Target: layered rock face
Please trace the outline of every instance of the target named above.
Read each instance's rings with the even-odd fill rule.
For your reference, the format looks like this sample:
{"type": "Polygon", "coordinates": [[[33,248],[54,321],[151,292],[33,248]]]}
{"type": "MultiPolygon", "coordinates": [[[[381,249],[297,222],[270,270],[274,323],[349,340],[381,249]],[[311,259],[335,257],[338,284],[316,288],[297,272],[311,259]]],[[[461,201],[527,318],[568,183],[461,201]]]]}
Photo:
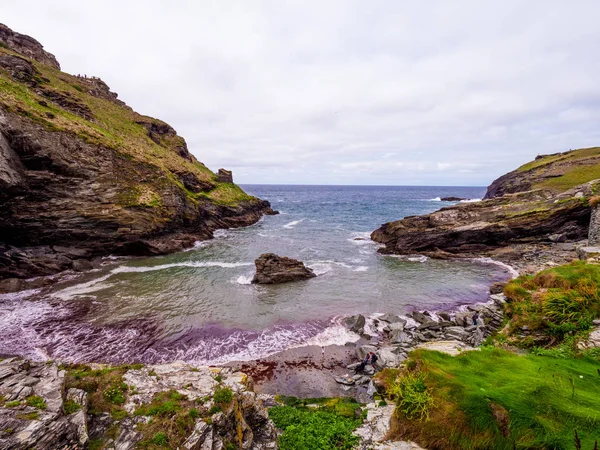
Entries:
{"type": "MultiPolygon", "coordinates": [[[[119,417],[95,410],[86,391],[67,387],[65,372],[53,363],[34,363],[15,358],[0,361],[0,449],[27,449],[52,450],[60,448],[85,449],[91,441],[103,443],[103,448],[126,450],[148,446],[143,426],[161,418],[150,408],[143,409],[159,396],[175,392],[178,399],[195,404],[195,421],[179,448],[215,450],[230,446],[256,450],[276,448],[277,432],[260,397],[248,388],[249,381],[243,373],[231,370],[204,367],[194,368],[182,363],[167,364],[128,370],[122,378],[129,392],[124,397],[123,412],[119,417]],[[215,408],[214,394],[219,388],[231,391],[231,398],[219,408],[215,408]]],[[[165,423],[160,432],[166,432],[175,421],[165,423]]],[[[110,370],[103,367],[99,373],[110,370]]]]}
{"type": "Polygon", "coordinates": [[[275,284],[308,279],[316,277],[313,271],[305,266],[302,262],[291,258],[279,256],[271,253],[261,255],[255,262],[256,273],[251,283],[266,284],[275,284]]]}
{"type": "Polygon", "coordinates": [[[37,41],[0,26],[0,107],[0,278],[46,275],[67,269],[88,267],[86,261],[109,253],[143,255],[161,254],[183,249],[198,239],[210,238],[215,229],[251,225],[264,214],[272,213],[269,203],[248,195],[232,183],[231,172],[213,173],[190,154],[184,139],[171,127],[162,121],[138,114],[122,102],[101,79],[75,76],[60,72],[58,63],[37,41]]]}
{"type": "Polygon", "coordinates": [[[371,235],[372,240],[386,245],[380,252],[403,254],[422,252],[437,256],[462,253],[477,254],[512,244],[568,242],[581,240],[587,238],[590,219],[588,199],[596,193],[600,185],[594,178],[600,174],[600,149],[584,149],[565,154],[551,155],[533,162],[496,180],[488,189],[486,200],[474,203],[465,203],[443,208],[429,215],[407,217],[401,220],[384,224],[371,235]]]}

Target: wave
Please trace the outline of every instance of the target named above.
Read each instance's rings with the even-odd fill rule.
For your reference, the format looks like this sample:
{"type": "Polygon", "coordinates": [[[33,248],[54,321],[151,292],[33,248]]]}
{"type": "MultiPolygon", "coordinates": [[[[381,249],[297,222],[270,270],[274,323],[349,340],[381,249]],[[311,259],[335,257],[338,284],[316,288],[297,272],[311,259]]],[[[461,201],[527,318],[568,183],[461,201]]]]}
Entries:
{"type": "Polygon", "coordinates": [[[470,260],[484,264],[489,264],[498,266],[503,268],[507,270],[510,274],[511,278],[515,278],[519,276],[519,272],[513,267],[505,263],[493,259],[488,257],[481,257],[477,258],[473,258],[470,260]]]}
{"type": "Polygon", "coordinates": [[[360,266],[356,268],[352,271],[357,272],[364,272],[368,270],[369,268],[366,266],[360,266]]]}
{"type": "Polygon", "coordinates": [[[250,285],[253,278],[253,276],[252,275],[248,276],[241,275],[236,279],[236,283],[243,285],[250,285]]]}
{"type": "Polygon", "coordinates": [[[152,271],[163,270],[178,267],[182,267],[199,268],[210,267],[233,268],[252,265],[250,262],[239,263],[217,262],[212,262],[190,262],[174,263],[151,266],[121,266],[116,268],[111,271],[111,274],[124,273],[140,273],[152,271]]]}
{"type": "Polygon", "coordinates": [[[396,258],[404,261],[415,262],[424,263],[430,259],[430,258],[424,255],[395,255],[389,254],[391,255],[383,255],[386,257],[396,258]]]}
{"type": "Polygon", "coordinates": [[[482,199],[480,198],[476,198],[472,199],[467,199],[459,201],[459,203],[473,203],[482,201],[482,199]]]}
{"type": "Polygon", "coordinates": [[[297,225],[304,221],[306,219],[299,219],[301,220],[296,220],[288,223],[283,226],[283,228],[289,229],[293,228],[297,225]]]}
{"type": "Polygon", "coordinates": [[[120,266],[113,269],[107,274],[101,277],[63,289],[52,294],[52,296],[64,300],[68,300],[80,295],[84,295],[104,289],[111,286],[111,283],[102,283],[114,275],[121,273],[141,273],[164,270],[178,267],[199,268],[215,267],[228,268],[234,268],[253,265],[249,262],[234,263],[211,261],[208,262],[188,262],[165,264],[153,266],[120,266]]]}
{"type": "Polygon", "coordinates": [[[437,198],[429,199],[426,201],[437,202],[441,202],[441,197],[435,197],[437,198]]]}

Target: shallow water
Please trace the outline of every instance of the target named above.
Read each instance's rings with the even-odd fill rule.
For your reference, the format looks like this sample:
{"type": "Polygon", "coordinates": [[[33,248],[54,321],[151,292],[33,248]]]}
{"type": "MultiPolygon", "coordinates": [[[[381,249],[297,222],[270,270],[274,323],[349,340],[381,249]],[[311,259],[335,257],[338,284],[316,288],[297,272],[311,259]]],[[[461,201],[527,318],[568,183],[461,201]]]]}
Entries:
{"type": "Polygon", "coordinates": [[[124,261],[56,286],[50,292],[0,296],[0,353],[19,354],[38,359],[49,358],[68,361],[153,362],[181,359],[195,364],[218,363],[239,359],[252,359],[297,345],[343,343],[359,338],[338,325],[340,317],[356,313],[371,314],[381,312],[405,313],[416,308],[442,309],[485,300],[490,282],[509,277],[506,268],[480,262],[435,261],[422,257],[402,258],[377,254],[377,244],[368,240],[369,233],[382,223],[405,216],[430,212],[445,204],[431,199],[450,195],[473,198],[483,196],[483,188],[335,187],[296,186],[244,186],[248,192],[270,201],[280,215],[266,217],[252,227],[216,232],[214,240],[201,242],[188,251],[166,256],[124,261]],[[317,273],[319,277],[307,281],[271,286],[251,285],[255,258],[266,251],[301,259],[317,273]]]}

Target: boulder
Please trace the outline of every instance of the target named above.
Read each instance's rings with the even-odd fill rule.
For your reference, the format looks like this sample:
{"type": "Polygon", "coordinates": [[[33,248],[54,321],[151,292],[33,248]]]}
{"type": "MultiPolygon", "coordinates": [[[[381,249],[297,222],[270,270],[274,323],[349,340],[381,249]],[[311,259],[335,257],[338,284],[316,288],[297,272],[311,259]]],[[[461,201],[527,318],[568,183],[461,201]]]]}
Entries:
{"type": "Polygon", "coordinates": [[[344,319],[344,324],[349,331],[359,334],[363,334],[366,320],[364,316],[360,314],[356,314],[358,315],[351,316],[344,319]]]}
{"type": "Polygon", "coordinates": [[[390,323],[401,323],[406,326],[407,321],[394,314],[388,313],[386,313],[381,316],[377,318],[381,321],[382,321],[390,323]]]}
{"type": "Polygon", "coordinates": [[[421,312],[417,311],[413,311],[411,315],[412,318],[416,321],[421,324],[432,320],[430,313],[427,311],[421,312]]]}
{"type": "Polygon", "coordinates": [[[376,352],[378,358],[375,364],[375,366],[379,369],[397,367],[399,363],[399,359],[398,355],[393,351],[396,349],[389,347],[385,347],[376,352]]]}
{"type": "Polygon", "coordinates": [[[437,312],[438,317],[444,321],[451,321],[451,317],[449,313],[441,311],[443,312],[437,312]]]}
{"type": "Polygon", "coordinates": [[[303,262],[291,258],[279,256],[272,253],[261,254],[259,258],[255,260],[256,273],[251,283],[264,284],[274,284],[283,283],[300,280],[304,280],[316,277],[315,273],[311,269],[306,267],[303,262]]]}
{"type": "Polygon", "coordinates": [[[505,287],[507,283],[503,282],[495,282],[490,286],[489,290],[490,294],[494,295],[495,294],[502,294],[505,287]]]}

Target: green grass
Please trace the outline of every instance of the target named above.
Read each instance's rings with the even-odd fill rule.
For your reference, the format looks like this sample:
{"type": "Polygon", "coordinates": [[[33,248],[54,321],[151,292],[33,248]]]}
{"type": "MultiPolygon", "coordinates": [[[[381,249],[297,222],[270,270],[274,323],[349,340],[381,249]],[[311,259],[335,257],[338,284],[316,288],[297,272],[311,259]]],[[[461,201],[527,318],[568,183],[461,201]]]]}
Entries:
{"type": "MultiPolygon", "coordinates": [[[[147,206],[156,208],[163,206],[163,198],[171,196],[171,189],[179,189],[192,204],[201,196],[222,205],[236,205],[243,201],[257,201],[236,186],[216,182],[216,175],[200,162],[181,157],[178,149],[185,144],[184,139],[174,133],[160,134],[158,142],[152,140],[144,124],[166,125],[160,120],[141,115],[113,101],[89,94],[90,86],[87,81],[65,73],[36,61],[31,61],[38,73],[34,77],[41,87],[34,88],[15,80],[4,70],[0,68],[0,105],[7,109],[41,125],[51,131],[61,131],[78,136],[86,142],[112,149],[129,161],[151,168],[152,172],[159,175],[149,177],[145,185],[136,184],[140,174],[132,174],[132,180],[121,180],[126,187],[120,197],[123,207],[147,206]],[[43,89],[62,95],[90,110],[94,120],[88,120],[61,107],[38,93],[43,89]],[[190,172],[203,183],[215,185],[215,189],[207,193],[195,194],[185,189],[177,174],[190,172]],[[131,189],[139,191],[133,196],[127,191],[131,189]],[[39,103],[45,101],[46,107],[39,103]]],[[[16,54],[8,49],[0,48],[0,53],[16,54]]]]}
{"type": "Polygon", "coordinates": [[[297,450],[312,449],[316,450],[343,449],[352,449],[358,442],[358,438],[352,435],[353,430],[357,428],[363,421],[360,405],[352,399],[297,399],[293,397],[280,397],[287,405],[274,407],[269,410],[269,416],[278,428],[284,431],[278,440],[279,448],[283,450],[297,450]]]}
{"type": "Polygon", "coordinates": [[[410,438],[426,448],[453,449],[557,449],[574,450],[574,430],[577,430],[584,448],[593,449],[595,439],[600,440],[600,377],[598,362],[588,359],[561,359],[532,355],[520,356],[504,350],[484,348],[480,351],[466,352],[455,357],[437,352],[421,350],[413,352],[411,358],[424,374],[427,386],[434,397],[435,404],[429,421],[412,420],[403,415],[395,416],[392,430],[396,437],[410,438]]]}
{"type": "Polygon", "coordinates": [[[547,170],[557,163],[566,165],[565,170],[562,176],[548,178],[536,184],[533,188],[545,188],[560,192],[564,191],[596,179],[600,178],[600,164],[590,164],[590,159],[600,157],[600,147],[594,147],[575,150],[564,154],[549,156],[536,160],[530,162],[518,168],[518,172],[526,172],[533,171],[542,173],[547,170]]]}
{"type": "Polygon", "coordinates": [[[72,400],[66,400],[63,405],[63,407],[65,414],[69,415],[75,413],[81,409],[81,406],[76,402],[72,400]]]}
{"type": "Polygon", "coordinates": [[[590,330],[594,319],[600,318],[600,265],[578,261],[569,264],[545,270],[531,276],[521,276],[507,284],[504,290],[507,300],[505,311],[510,320],[509,335],[513,343],[525,346],[534,345],[527,336],[523,338],[519,337],[523,326],[529,331],[548,336],[547,343],[551,344],[563,342],[569,336],[581,335],[590,330]]]}
{"type": "Polygon", "coordinates": [[[213,399],[216,404],[227,405],[232,401],[233,397],[233,393],[231,389],[227,387],[217,387],[213,396],[213,399]]]}
{"type": "Polygon", "coordinates": [[[40,396],[36,395],[33,395],[26,398],[25,401],[27,405],[38,409],[45,410],[47,407],[45,400],[40,396]]]}

